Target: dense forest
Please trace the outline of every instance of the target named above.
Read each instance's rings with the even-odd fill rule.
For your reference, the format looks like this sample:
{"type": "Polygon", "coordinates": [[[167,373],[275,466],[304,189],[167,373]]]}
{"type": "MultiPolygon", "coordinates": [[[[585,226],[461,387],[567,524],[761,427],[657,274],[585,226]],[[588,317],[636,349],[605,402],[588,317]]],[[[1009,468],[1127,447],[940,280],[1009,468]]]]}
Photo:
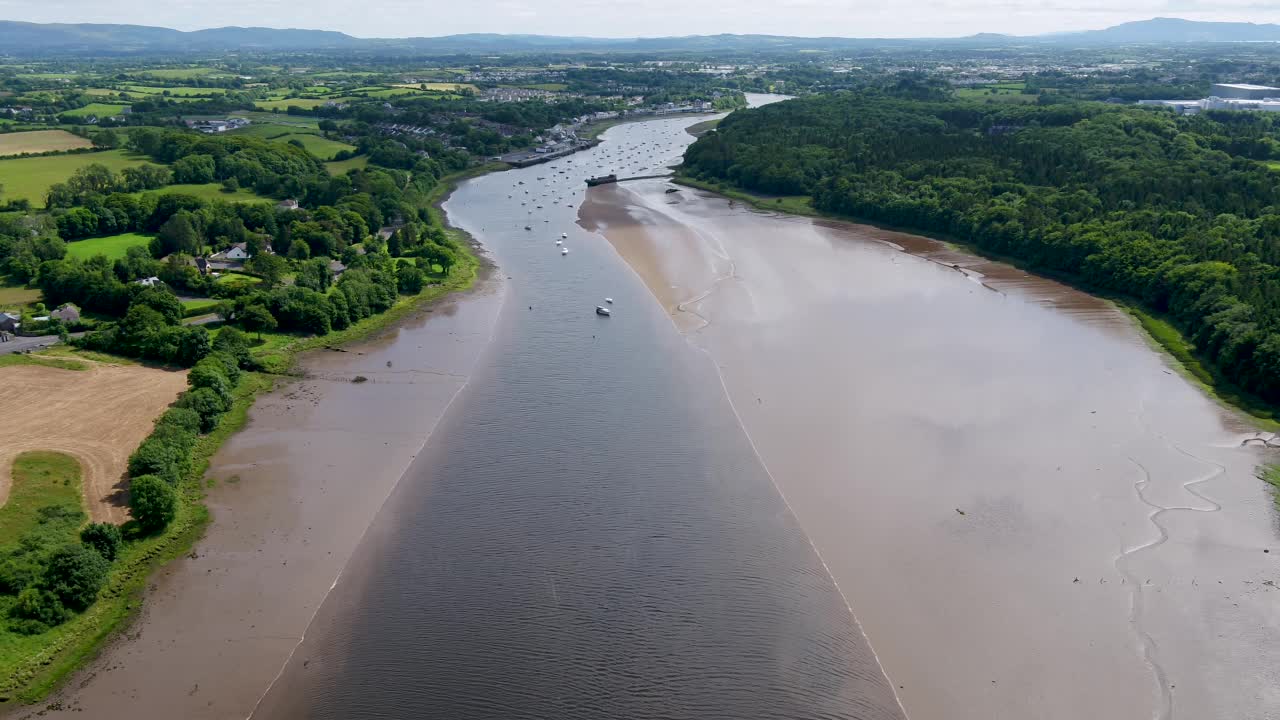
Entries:
{"type": "Polygon", "coordinates": [[[978,104],[946,99],[908,99],[889,93],[869,91],[807,98],[735,113],[687,150],[684,172],[761,193],[811,196],[815,209],[945,235],[1090,287],[1128,296],[1173,319],[1189,336],[1204,359],[1229,381],[1273,404],[1280,404],[1280,177],[1265,161],[1280,158],[1280,118],[1268,113],[1216,112],[1182,118],[1164,110],[1094,103],[1019,105],[978,104]]]}

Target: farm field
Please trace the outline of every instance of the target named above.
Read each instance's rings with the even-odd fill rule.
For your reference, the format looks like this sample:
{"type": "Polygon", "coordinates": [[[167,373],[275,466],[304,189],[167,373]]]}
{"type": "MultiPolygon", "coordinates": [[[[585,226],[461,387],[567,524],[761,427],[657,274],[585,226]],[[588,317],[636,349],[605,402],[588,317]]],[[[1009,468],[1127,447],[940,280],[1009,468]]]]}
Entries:
{"type": "Polygon", "coordinates": [[[167,92],[170,96],[179,97],[206,97],[225,94],[226,90],[222,88],[207,88],[180,86],[157,86],[125,85],[123,89],[146,95],[162,95],[167,92]]]}
{"type": "Polygon", "coordinates": [[[175,372],[134,365],[110,365],[89,362],[90,368],[79,371],[36,365],[16,365],[0,368],[0,381],[9,389],[5,402],[24,409],[23,413],[0,413],[0,437],[9,438],[0,450],[0,503],[8,496],[12,463],[19,454],[29,451],[51,451],[69,454],[81,463],[85,502],[92,520],[121,523],[128,519],[128,510],[120,500],[128,456],[151,431],[154,419],[186,388],[185,372],[175,372]]]}
{"type": "Polygon", "coordinates": [[[46,193],[51,185],[64,181],[80,168],[95,163],[101,164],[116,172],[128,167],[142,164],[146,161],[144,157],[125,150],[110,151],[41,157],[0,159],[0,184],[5,188],[5,197],[10,199],[25,198],[38,207],[44,207],[46,193]]]}
{"type": "Polygon", "coordinates": [[[477,90],[474,85],[467,83],[428,82],[424,83],[398,83],[391,86],[396,88],[423,89],[430,91],[449,92],[454,92],[462,90],[477,90]]]}
{"type": "Polygon", "coordinates": [[[265,111],[245,111],[241,110],[230,114],[235,117],[243,117],[249,119],[255,123],[266,123],[296,126],[307,126],[318,129],[320,118],[308,116],[293,116],[265,111]]]}
{"type": "Polygon", "coordinates": [[[146,70],[138,74],[145,77],[152,78],[178,80],[215,76],[225,76],[230,74],[217,68],[205,67],[191,67],[187,68],[167,68],[146,70]]]}
{"type": "Polygon", "coordinates": [[[68,150],[92,147],[91,141],[63,130],[41,130],[0,135],[0,156],[68,150]]]}
{"type": "Polygon", "coordinates": [[[242,189],[234,193],[223,192],[221,183],[209,183],[207,184],[177,184],[143,192],[150,194],[169,194],[180,193],[194,196],[206,200],[220,200],[239,203],[264,201],[275,202],[271,198],[260,196],[248,189],[242,189]]]}
{"type": "Polygon", "coordinates": [[[364,155],[360,155],[346,160],[329,162],[325,163],[326,170],[332,175],[342,175],[352,169],[364,169],[368,164],[368,156],[364,155]]]}
{"type": "Polygon", "coordinates": [[[19,310],[25,306],[39,301],[41,297],[41,290],[34,288],[27,288],[20,285],[12,285],[0,284],[0,310],[19,310]]]}
{"type": "Polygon", "coordinates": [[[294,106],[306,109],[310,109],[321,106],[330,101],[329,99],[307,98],[290,98],[292,99],[271,100],[255,101],[254,105],[259,108],[268,110],[277,109],[284,111],[290,106],[294,106]]]}
{"type": "Polygon", "coordinates": [[[243,135],[268,139],[272,139],[287,135],[300,134],[318,135],[320,131],[317,126],[304,124],[292,124],[287,120],[277,121],[257,121],[246,127],[228,131],[229,135],[243,135]]]}
{"type": "Polygon", "coordinates": [[[125,104],[92,103],[83,107],[65,111],[59,114],[60,117],[86,117],[90,116],[109,117],[120,115],[124,109],[130,106],[125,104]]]}
{"type": "Polygon", "coordinates": [[[355,150],[354,146],[334,140],[327,139],[315,134],[291,134],[272,139],[276,142],[288,142],[292,140],[298,140],[308,152],[323,160],[331,160],[338,152],[355,150]]]}
{"type": "Polygon", "coordinates": [[[67,253],[69,257],[84,259],[98,255],[103,255],[112,260],[125,257],[129,247],[146,247],[152,238],[150,234],[132,233],[114,235],[67,242],[67,253]]]}

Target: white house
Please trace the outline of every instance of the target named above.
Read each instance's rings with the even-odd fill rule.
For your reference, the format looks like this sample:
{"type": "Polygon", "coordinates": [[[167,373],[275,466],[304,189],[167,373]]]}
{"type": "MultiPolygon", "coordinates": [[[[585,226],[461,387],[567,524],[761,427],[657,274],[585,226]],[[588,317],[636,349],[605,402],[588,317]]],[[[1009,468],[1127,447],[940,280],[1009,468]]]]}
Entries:
{"type": "Polygon", "coordinates": [[[213,254],[208,259],[215,262],[224,261],[244,261],[250,258],[251,256],[247,249],[247,243],[237,243],[232,245],[229,249],[213,254]]]}

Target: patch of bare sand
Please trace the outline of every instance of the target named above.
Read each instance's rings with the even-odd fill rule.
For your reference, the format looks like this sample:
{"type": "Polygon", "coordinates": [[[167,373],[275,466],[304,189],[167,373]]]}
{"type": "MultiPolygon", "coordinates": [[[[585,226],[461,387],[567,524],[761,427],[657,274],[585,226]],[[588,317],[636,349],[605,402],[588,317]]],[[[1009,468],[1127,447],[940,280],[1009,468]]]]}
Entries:
{"type": "Polygon", "coordinates": [[[151,431],[154,421],[186,386],[186,373],[129,365],[88,364],[88,370],[76,371],[36,365],[19,365],[0,368],[0,387],[4,387],[4,400],[0,415],[0,507],[8,500],[13,461],[21,452],[43,450],[62,452],[76,458],[82,466],[85,501],[92,521],[120,523],[128,519],[125,476],[128,457],[151,431]]]}

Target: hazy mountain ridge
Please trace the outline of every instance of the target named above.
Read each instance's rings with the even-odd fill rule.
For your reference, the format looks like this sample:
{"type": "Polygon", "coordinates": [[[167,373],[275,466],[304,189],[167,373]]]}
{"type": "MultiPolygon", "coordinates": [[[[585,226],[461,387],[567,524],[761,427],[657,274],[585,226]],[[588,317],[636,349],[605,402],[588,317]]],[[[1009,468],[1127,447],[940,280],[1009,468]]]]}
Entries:
{"type": "Polygon", "coordinates": [[[923,42],[958,44],[1094,43],[1154,43],[1280,41],[1280,25],[1231,22],[1205,22],[1158,17],[1150,20],[1129,22],[1101,30],[1022,37],[984,32],[969,37],[936,39],[816,38],[753,34],[745,35],[727,34],[648,38],[606,38],[474,33],[434,37],[396,38],[359,38],[337,31],[251,27],[225,27],[185,32],[167,28],[120,24],[45,24],[0,20],[0,52],[18,55],[59,53],[86,54],[252,50],[275,51],[344,49],[370,51],[398,51],[450,54],[515,52],[655,52],[831,50],[872,45],[893,45],[923,42]]]}

